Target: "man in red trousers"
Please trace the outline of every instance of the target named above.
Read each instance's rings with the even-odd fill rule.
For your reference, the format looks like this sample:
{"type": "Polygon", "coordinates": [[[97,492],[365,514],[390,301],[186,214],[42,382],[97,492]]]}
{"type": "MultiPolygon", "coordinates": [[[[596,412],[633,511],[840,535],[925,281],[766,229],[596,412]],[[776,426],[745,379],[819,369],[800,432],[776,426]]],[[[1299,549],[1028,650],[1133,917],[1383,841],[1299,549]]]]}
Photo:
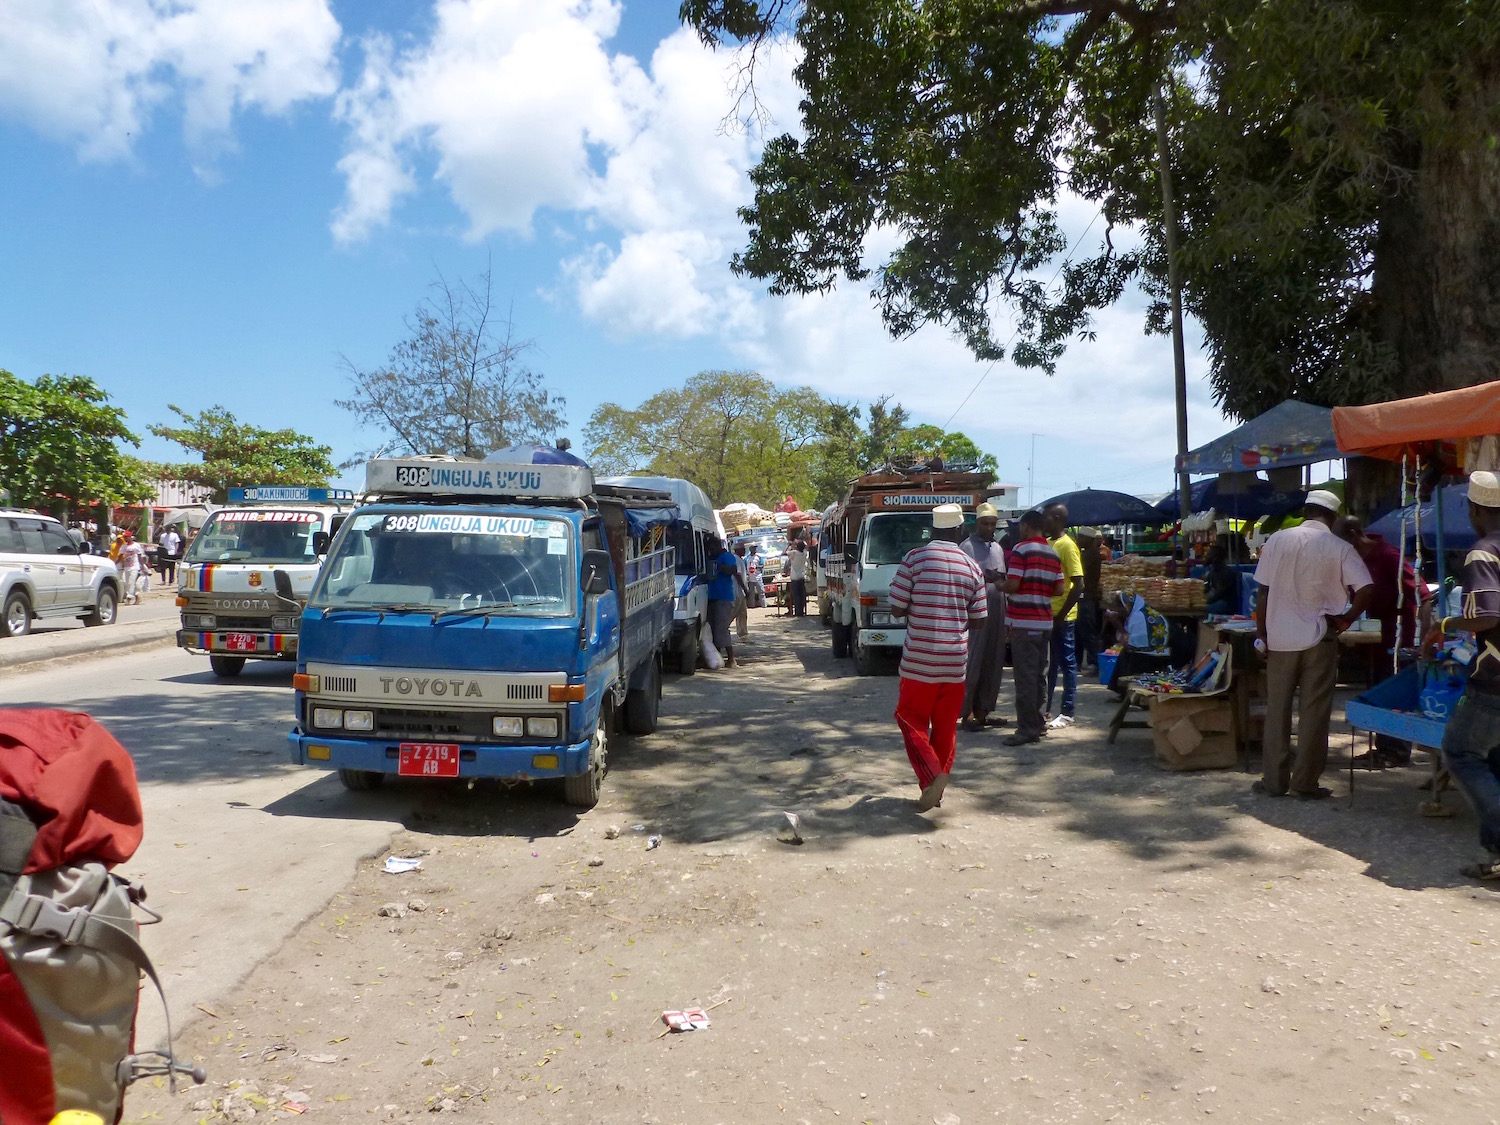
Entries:
{"type": "Polygon", "coordinates": [[[923,812],[940,804],[954,758],[957,726],[965,695],[969,626],[986,620],[987,604],[984,576],[976,563],[957,546],[964,533],[964,513],[958,505],[946,504],[934,508],[931,540],[906,554],[891,584],[889,596],[891,614],[907,619],[896,718],[902,732],[906,749],[922,790],[918,806],[923,812]]]}

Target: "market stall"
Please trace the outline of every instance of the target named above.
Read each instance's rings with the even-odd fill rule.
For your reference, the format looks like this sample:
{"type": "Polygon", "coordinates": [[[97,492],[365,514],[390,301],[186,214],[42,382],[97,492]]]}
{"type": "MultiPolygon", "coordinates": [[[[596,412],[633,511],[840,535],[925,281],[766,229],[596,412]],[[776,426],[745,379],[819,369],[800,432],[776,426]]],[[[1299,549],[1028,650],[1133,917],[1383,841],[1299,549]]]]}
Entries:
{"type": "MultiPolygon", "coordinates": [[[[1446,526],[1450,512],[1442,479],[1500,465],[1500,382],[1476,387],[1361,407],[1336,408],[1333,413],[1333,424],[1340,451],[1402,462],[1403,489],[1418,490],[1425,479],[1433,483],[1430,511],[1435,563],[1440,587],[1445,577],[1446,526]]],[[[1443,652],[1436,661],[1413,663],[1347,704],[1346,715],[1352,728],[1403,740],[1436,751],[1440,748],[1448,711],[1468,672],[1465,663],[1443,652]]],[[[1423,811],[1441,815],[1441,785],[1435,775],[1432,801],[1423,811]]],[[[1414,542],[1420,550],[1425,535],[1413,527],[1414,542]]],[[[1422,506],[1411,505],[1413,526],[1420,517],[1422,506]]],[[[1409,538],[1404,525],[1399,536],[1403,551],[1409,538]]],[[[1440,756],[1434,753],[1434,775],[1440,771],[1440,756]]]]}

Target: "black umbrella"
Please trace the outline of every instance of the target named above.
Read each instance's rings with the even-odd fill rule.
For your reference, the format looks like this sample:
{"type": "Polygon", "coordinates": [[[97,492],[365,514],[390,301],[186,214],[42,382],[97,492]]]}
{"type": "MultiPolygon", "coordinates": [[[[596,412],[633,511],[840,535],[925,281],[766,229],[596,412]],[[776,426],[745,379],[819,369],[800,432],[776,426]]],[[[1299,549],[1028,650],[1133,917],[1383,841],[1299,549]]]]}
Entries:
{"type": "Polygon", "coordinates": [[[1085,489],[1055,496],[1045,501],[1037,508],[1044,509],[1054,504],[1062,504],[1067,506],[1069,523],[1075,525],[1124,524],[1141,525],[1158,525],[1166,521],[1163,516],[1144,501],[1134,496],[1109,490],[1085,489]]]}

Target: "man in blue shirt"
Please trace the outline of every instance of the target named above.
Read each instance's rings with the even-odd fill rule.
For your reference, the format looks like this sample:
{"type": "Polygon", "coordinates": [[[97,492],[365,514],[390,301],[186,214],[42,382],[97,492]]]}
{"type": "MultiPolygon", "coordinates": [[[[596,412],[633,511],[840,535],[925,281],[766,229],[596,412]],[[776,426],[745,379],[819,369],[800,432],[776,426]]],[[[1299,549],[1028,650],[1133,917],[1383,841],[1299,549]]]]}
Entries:
{"type": "Polygon", "coordinates": [[[737,591],[744,588],[736,556],[726,548],[721,540],[713,539],[709,548],[714,555],[711,580],[708,585],[708,611],[714,646],[723,655],[726,667],[735,667],[732,627],[737,591]]]}

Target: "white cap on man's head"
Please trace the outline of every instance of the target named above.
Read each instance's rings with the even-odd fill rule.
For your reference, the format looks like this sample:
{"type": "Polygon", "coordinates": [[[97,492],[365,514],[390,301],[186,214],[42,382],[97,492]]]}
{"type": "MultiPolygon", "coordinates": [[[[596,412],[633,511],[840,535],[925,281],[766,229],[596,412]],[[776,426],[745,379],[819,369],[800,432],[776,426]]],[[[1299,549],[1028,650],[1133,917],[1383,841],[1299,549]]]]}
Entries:
{"type": "Polygon", "coordinates": [[[961,527],[964,522],[964,515],[962,507],[957,504],[941,504],[932,509],[933,525],[934,529],[949,529],[961,527]]]}
{"type": "Polygon", "coordinates": [[[1470,476],[1467,492],[1467,499],[1477,506],[1489,508],[1500,508],[1500,478],[1494,471],[1474,471],[1470,476]]]}
{"type": "Polygon", "coordinates": [[[1314,490],[1308,492],[1305,499],[1304,505],[1318,507],[1337,515],[1341,506],[1340,498],[1334,492],[1323,490],[1314,490]]]}

